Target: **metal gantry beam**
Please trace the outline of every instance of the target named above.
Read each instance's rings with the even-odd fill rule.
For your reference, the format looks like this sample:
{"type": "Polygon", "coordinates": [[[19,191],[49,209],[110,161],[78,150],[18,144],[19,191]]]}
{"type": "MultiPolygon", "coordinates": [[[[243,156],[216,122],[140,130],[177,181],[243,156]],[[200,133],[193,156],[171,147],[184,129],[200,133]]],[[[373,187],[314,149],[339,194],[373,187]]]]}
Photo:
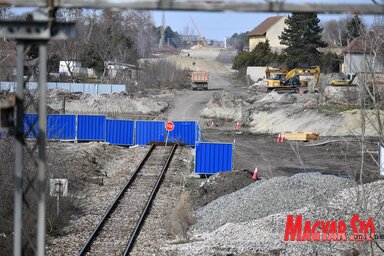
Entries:
{"type": "Polygon", "coordinates": [[[47,117],[46,112],[47,106],[46,102],[47,80],[47,63],[48,55],[47,51],[48,41],[42,41],[39,46],[39,109],[38,113],[39,121],[39,146],[37,164],[38,162],[38,174],[37,178],[38,200],[37,204],[38,208],[37,229],[37,255],[41,256],[45,255],[45,237],[46,195],[46,171],[47,167],[46,156],[45,144],[46,134],[46,127],[47,117]]]}
{"type": "MultiPolygon", "coordinates": [[[[342,2],[336,3],[309,2],[297,3],[293,3],[289,1],[275,0],[271,0],[267,1],[261,0],[246,1],[242,2],[229,0],[225,1],[191,1],[157,0],[53,0],[53,7],[78,8],[118,8],[144,10],[169,10],[192,11],[205,11],[220,12],[224,11],[245,12],[280,12],[284,13],[299,12],[305,12],[328,13],[332,14],[349,13],[363,14],[380,15],[384,14],[384,9],[383,5],[375,4],[369,0],[367,3],[342,2]]],[[[0,5],[8,6],[29,7],[47,7],[47,0],[0,0],[0,5]]]]}
{"type": "Polygon", "coordinates": [[[24,69],[24,50],[25,48],[23,43],[18,42],[16,47],[17,51],[17,76],[16,99],[16,124],[15,135],[16,139],[15,154],[15,194],[14,203],[15,201],[14,210],[14,256],[22,256],[22,212],[23,204],[22,200],[23,196],[23,154],[24,136],[23,129],[24,107],[24,83],[23,79],[24,69]]]}
{"type": "MultiPolygon", "coordinates": [[[[25,143],[24,140],[24,124],[23,120],[24,112],[24,71],[25,51],[26,47],[32,43],[39,45],[39,105],[38,114],[39,118],[38,153],[37,163],[38,167],[37,180],[37,209],[36,224],[37,228],[36,243],[35,255],[42,256],[45,254],[45,242],[46,190],[46,167],[47,169],[45,146],[46,124],[46,119],[47,61],[47,48],[49,40],[60,39],[70,39],[75,37],[75,30],[74,23],[58,23],[47,17],[46,21],[18,22],[20,21],[0,22],[0,37],[15,39],[17,51],[17,73],[16,106],[16,125],[15,130],[16,142],[15,173],[15,188],[14,227],[14,255],[19,256],[24,255],[23,248],[23,234],[24,230],[23,225],[23,156],[25,143]]],[[[27,2],[39,2],[37,1],[24,1],[27,2]]]]}

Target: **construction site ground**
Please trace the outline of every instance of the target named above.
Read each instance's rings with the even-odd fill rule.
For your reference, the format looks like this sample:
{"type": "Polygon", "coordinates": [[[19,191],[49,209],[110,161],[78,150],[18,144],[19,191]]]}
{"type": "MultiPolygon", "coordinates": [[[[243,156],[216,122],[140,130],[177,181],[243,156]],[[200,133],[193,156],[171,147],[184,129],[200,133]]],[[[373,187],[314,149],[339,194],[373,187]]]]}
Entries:
{"type": "MultiPolygon", "coordinates": [[[[48,105],[52,113],[60,113],[62,93],[67,96],[66,113],[98,114],[135,119],[198,120],[201,127],[202,140],[234,143],[234,171],[200,178],[191,175],[194,165],[191,147],[179,148],[144,228],[132,255],[305,255],[359,255],[363,255],[370,250],[367,243],[322,244],[304,243],[282,243],[286,214],[302,214],[314,221],[320,219],[347,219],[354,214],[376,216],[378,233],[384,233],[383,224],[384,184],[379,175],[377,138],[374,127],[367,127],[367,136],[363,148],[358,134],[360,114],[353,104],[341,107],[331,100],[337,92],[328,92],[326,100],[319,93],[293,94],[267,93],[262,84],[250,86],[235,79],[236,73],[228,65],[216,61],[222,49],[198,49],[185,51],[178,56],[172,56],[171,61],[181,68],[198,69],[210,72],[209,91],[175,90],[149,90],[138,93],[95,96],[74,94],[58,91],[51,91],[48,105]],[[277,135],[285,131],[311,131],[320,133],[320,141],[304,142],[287,141],[276,143],[277,135]],[[254,182],[252,175],[257,166],[260,180],[254,182]],[[363,210],[360,206],[367,198],[371,201],[363,210]],[[238,121],[241,125],[239,130],[233,129],[238,121]],[[361,159],[361,150],[366,152],[365,158],[361,159]],[[364,185],[359,181],[361,170],[364,185]]],[[[48,166],[49,178],[69,178],[70,194],[69,202],[63,204],[63,218],[67,222],[53,221],[51,231],[48,238],[47,255],[74,255],[96,223],[127,177],[131,173],[147,149],[142,147],[127,148],[94,142],[90,143],[50,142],[48,146],[48,166]]],[[[0,146],[2,163],[13,163],[14,140],[1,140],[0,146]]],[[[7,182],[7,197],[12,198],[13,165],[9,164],[2,169],[3,180],[7,182]]],[[[8,221],[0,224],[8,224],[8,230],[0,232],[5,239],[0,240],[0,249],[5,243],[12,244],[12,223],[8,221]]],[[[49,209],[55,211],[55,198],[50,198],[49,209]]],[[[374,252],[378,255],[380,250],[375,247],[374,252]]]]}

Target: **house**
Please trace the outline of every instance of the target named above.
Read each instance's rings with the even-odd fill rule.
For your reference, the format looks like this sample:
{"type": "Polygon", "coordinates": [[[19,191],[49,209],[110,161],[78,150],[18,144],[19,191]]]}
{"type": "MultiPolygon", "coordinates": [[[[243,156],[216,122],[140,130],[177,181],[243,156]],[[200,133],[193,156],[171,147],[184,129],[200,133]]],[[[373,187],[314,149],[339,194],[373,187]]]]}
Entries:
{"type": "Polygon", "coordinates": [[[342,68],[343,73],[347,74],[352,73],[384,73],[383,42],[383,35],[376,35],[376,37],[374,33],[368,33],[368,34],[360,36],[352,40],[343,50],[344,61],[342,68]]]}
{"type": "Polygon", "coordinates": [[[59,64],[59,74],[63,76],[71,76],[71,72],[72,74],[76,73],[80,73],[77,71],[82,67],[81,62],[77,61],[72,61],[68,60],[66,61],[60,61],[59,64]]]}
{"type": "Polygon", "coordinates": [[[281,45],[279,37],[284,30],[285,24],[286,16],[274,16],[268,18],[261,23],[251,31],[247,34],[249,39],[249,51],[251,51],[261,42],[266,42],[268,39],[271,49],[274,51],[279,52],[287,46],[281,45]]]}
{"type": "Polygon", "coordinates": [[[124,63],[120,63],[109,61],[107,63],[106,61],[107,69],[107,76],[110,78],[116,78],[118,77],[122,78],[126,80],[128,79],[129,80],[135,79],[136,72],[135,72],[137,68],[135,65],[124,63]]]}

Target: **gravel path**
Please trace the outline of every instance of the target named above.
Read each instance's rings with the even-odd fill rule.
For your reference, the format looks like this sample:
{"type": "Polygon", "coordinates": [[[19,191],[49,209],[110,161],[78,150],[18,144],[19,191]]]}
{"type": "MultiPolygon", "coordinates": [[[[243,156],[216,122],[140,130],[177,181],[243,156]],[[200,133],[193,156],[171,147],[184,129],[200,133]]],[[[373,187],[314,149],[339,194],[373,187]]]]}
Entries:
{"type": "MultiPolygon", "coordinates": [[[[103,181],[103,186],[96,184],[90,184],[78,199],[78,206],[84,210],[80,216],[74,216],[74,218],[65,229],[62,236],[48,238],[47,245],[46,255],[76,255],[92,230],[99,221],[112,200],[117,194],[149,148],[143,148],[139,147],[131,149],[122,149],[117,157],[112,158],[100,172],[105,174],[103,181]]],[[[157,196],[154,201],[148,216],[133,248],[131,255],[157,255],[160,248],[172,234],[170,228],[172,221],[177,221],[171,219],[172,210],[178,202],[184,187],[185,181],[185,177],[189,175],[191,167],[190,161],[191,155],[190,148],[186,147],[179,147],[176,152],[157,196]]],[[[148,173],[144,174],[151,176],[155,168],[161,168],[160,159],[152,165],[148,173]]],[[[111,248],[103,253],[96,253],[91,255],[110,255],[114,253],[111,248]]],[[[114,232],[121,237],[115,240],[115,244],[125,235],[124,232],[114,232]]],[[[170,147],[158,149],[170,151],[170,147]]],[[[145,191],[147,186],[142,186],[145,191]]]]}
{"type": "Polygon", "coordinates": [[[86,255],[121,255],[124,251],[131,234],[133,231],[148,200],[148,199],[162,169],[166,162],[170,152],[171,147],[157,147],[152,153],[132,184],[121,199],[115,209],[93,241],[86,255]]]}
{"type": "Polygon", "coordinates": [[[172,212],[179,200],[185,184],[185,179],[190,173],[190,165],[187,161],[190,157],[190,149],[186,147],[178,147],[170,166],[166,174],[161,187],[154,201],[149,214],[146,219],[130,255],[134,256],[149,255],[158,255],[160,247],[165,244],[168,239],[174,235],[172,231],[172,224],[179,222],[179,220],[174,218],[172,212]]]}
{"type": "Polygon", "coordinates": [[[117,159],[113,159],[100,171],[106,175],[104,179],[104,187],[96,184],[89,184],[85,191],[79,195],[73,195],[73,197],[77,197],[78,206],[84,211],[80,216],[73,216],[73,219],[63,231],[64,235],[54,238],[50,237],[47,241],[47,246],[46,255],[76,255],[80,248],[101,218],[112,200],[117,194],[126,181],[126,179],[134,170],[148,149],[146,148],[137,148],[133,149],[123,149],[122,152],[117,159]]]}

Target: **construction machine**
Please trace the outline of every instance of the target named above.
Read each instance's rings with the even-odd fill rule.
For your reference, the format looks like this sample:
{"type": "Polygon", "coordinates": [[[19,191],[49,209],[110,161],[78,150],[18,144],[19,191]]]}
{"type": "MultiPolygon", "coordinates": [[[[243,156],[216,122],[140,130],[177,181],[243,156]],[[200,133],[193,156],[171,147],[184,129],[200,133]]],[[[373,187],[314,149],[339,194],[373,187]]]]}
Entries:
{"type": "Polygon", "coordinates": [[[346,74],[348,75],[344,76],[337,80],[332,80],[331,86],[355,86],[355,84],[352,84],[356,76],[356,74],[346,74]]]}
{"type": "Polygon", "coordinates": [[[195,22],[191,16],[189,16],[197,31],[199,35],[202,42],[202,46],[203,44],[204,48],[207,44],[205,39],[200,32],[195,22]]]}
{"type": "Polygon", "coordinates": [[[208,86],[209,74],[208,72],[200,71],[193,71],[191,74],[191,86],[192,90],[202,89],[203,90],[208,90],[208,86]]]}
{"type": "Polygon", "coordinates": [[[318,66],[306,68],[296,68],[291,70],[285,74],[283,69],[279,71],[281,72],[276,72],[274,77],[270,78],[271,72],[272,74],[271,70],[268,66],[266,69],[267,87],[267,91],[273,91],[271,90],[282,91],[298,91],[298,87],[308,87],[308,81],[300,80],[300,76],[311,76],[315,77],[313,83],[315,88],[318,83],[320,75],[321,68],[318,66]]]}
{"type": "Polygon", "coordinates": [[[280,68],[272,68],[267,66],[265,71],[266,75],[266,79],[271,79],[271,75],[272,73],[272,78],[275,79],[279,80],[284,77],[288,72],[288,70],[280,68]]]}

